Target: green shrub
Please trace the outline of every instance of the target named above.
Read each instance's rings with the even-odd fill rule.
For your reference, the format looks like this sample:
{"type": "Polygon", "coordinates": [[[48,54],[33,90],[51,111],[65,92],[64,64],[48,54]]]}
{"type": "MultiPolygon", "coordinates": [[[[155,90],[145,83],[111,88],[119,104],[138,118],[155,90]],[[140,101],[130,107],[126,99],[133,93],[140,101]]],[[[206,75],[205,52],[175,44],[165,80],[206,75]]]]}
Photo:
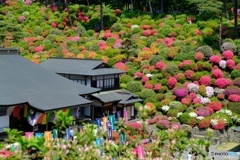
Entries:
{"type": "Polygon", "coordinates": [[[214,30],[212,28],[208,27],[207,27],[203,29],[202,32],[204,36],[213,36],[214,34],[214,30]]]}
{"type": "Polygon", "coordinates": [[[200,80],[200,79],[203,75],[203,73],[201,72],[195,72],[193,75],[192,80],[196,81],[200,80]]]}
{"type": "Polygon", "coordinates": [[[172,108],[178,108],[182,106],[182,103],[179,101],[173,101],[168,105],[172,108]]]}
{"type": "Polygon", "coordinates": [[[43,31],[43,29],[38,26],[33,29],[34,34],[39,35],[41,35],[43,31]]]}
{"type": "Polygon", "coordinates": [[[176,117],[178,113],[178,110],[174,109],[169,109],[167,113],[167,116],[170,117],[176,117]]]}
{"type": "Polygon", "coordinates": [[[47,39],[43,40],[43,42],[44,50],[47,51],[53,48],[54,48],[54,46],[52,42],[48,39],[47,39]]]}
{"type": "Polygon", "coordinates": [[[113,57],[114,58],[109,58],[107,64],[111,66],[114,66],[117,62],[117,60],[113,57]]]}
{"type": "Polygon", "coordinates": [[[218,30],[219,26],[219,24],[218,20],[208,20],[205,27],[210,27],[214,30],[218,30]]]}
{"type": "Polygon", "coordinates": [[[183,124],[188,124],[189,119],[191,118],[188,112],[186,112],[182,114],[179,118],[180,122],[183,124]]]}
{"type": "Polygon", "coordinates": [[[88,31],[87,29],[87,33],[89,36],[93,36],[95,32],[94,30],[90,29],[88,31]]]}
{"type": "Polygon", "coordinates": [[[240,107],[240,102],[228,102],[227,107],[228,109],[235,113],[240,114],[240,109],[239,105],[240,107]]]}
{"type": "Polygon", "coordinates": [[[146,88],[142,89],[142,91],[140,93],[140,97],[144,99],[151,97],[155,98],[156,97],[156,93],[151,89],[147,89],[146,88]]]}
{"type": "Polygon", "coordinates": [[[135,81],[131,81],[127,83],[127,87],[126,87],[128,91],[133,92],[140,92],[142,90],[143,86],[141,82],[135,81]]]}
{"type": "Polygon", "coordinates": [[[105,51],[106,56],[108,56],[110,58],[114,57],[116,55],[121,53],[121,50],[119,49],[110,48],[105,51]]]}
{"type": "Polygon", "coordinates": [[[168,63],[165,69],[165,72],[170,75],[173,76],[180,72],[178,67],[179,66],[174,63],[168,63]]]}
{"type": "Polygon", "coordinates": [[[122,24],[118,23],[114,23],[111,27],[112,32],[120,32],[122,29],[122,24]]]}
{"type": "Polygon", "coordinates": [[[164,57],[161,55],[152,55],[149,59],[149,63],[150,65],[154,65],[158,62],[164,60],[164,57]]]}
{"type": "Polygon", "coordinates": [[[162,86],[159,91],[161,93],[166,93],[168,89],[168,87],[166,86],[162,86]]]}
{"type": "Polygon", "coordinates": [[[163,48],[159,48],[159,55],[160,55],[165,59],[167,59],[168,55],[169,52],[170,54],[171,50],[171,49],[165,46],[163,48]]]}
{"type": "Polygon", "coordinates": [[[231,78],[234,79],[238,77],[240,77],[240,70],[232,70],[231,74],[231,78]]]}
{"type": "Polygon", "coordinates": [[[116,39],[115,37],[111,37],[107,38],[106,42],[108,46],[112,47],[115,43],[116,39]]]}
{"type": "Polygon", "coordinates": [[[52,28],[49,33],[55,35],[62,35],[62,31],[57,28],[52,28]]]}
{"type": "Polygon", "coordinates": [[[143,31],[138,27],[136,27],[132,29],[132,34],[135,35],[133,34],[137,34],[143,31]]]}
{"type": "Polygon", "coordinates": [[[203,53],[206,60],[207,59],[212,55],[213,55],[213,51],[211,47],[207,45],[202,46],[198,47],[196,51],[199,52],[203,53]]]}
{"type": "Polygon", "coordinates": [[[145,103],[149,102],[154,103],[156,102],[156,99],[153,97],[149,97],[145,99],[144,102],[145,103]]]}
{"type": "Polygon", "coordinates": [[[128,76],[130,75],[125,74],[123,75],[121,75],[120,78],[120,83],[126,83],[127,84],[129,82],[133,81],[133,77],[128,76]]]}

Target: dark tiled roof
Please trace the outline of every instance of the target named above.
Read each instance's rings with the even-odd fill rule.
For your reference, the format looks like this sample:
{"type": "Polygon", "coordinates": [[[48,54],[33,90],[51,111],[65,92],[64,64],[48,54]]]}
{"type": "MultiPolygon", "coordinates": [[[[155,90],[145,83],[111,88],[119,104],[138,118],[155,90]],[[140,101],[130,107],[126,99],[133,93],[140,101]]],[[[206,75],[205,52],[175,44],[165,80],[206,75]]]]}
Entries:
{"type": "Polygon", "coordinates": [[[69,58],[50,58],[40,64],[43,67],[47,69],[51,70],[56,73],[69,74],[81,75],[92,76],[100,75],[117,74],[125,73],[125,72],[118,69],[113,68],[104,63],[100,60],[92,59],[87,59],[69,58]]]}
{"type": "Polygon", "coordinates": [[[76,106],[89,104],[93,102],[79,96],[88,93],[93,93],[99,90],[94,88],[88,87],[77,83],[67,79],[29,61],[17,54],[17,50],[11,49],[0,49],[0,100],[0,106],[8,105],[12,105],[22,103],[27,103],[37,109],[46,112],[52,110],[54,110],[76,106]]]}
{"type": "Polygon", "coordinates": [[[140,99],[134,94],[128,91],[121,89],[117,90],[115,90],[102,92],[93,94],[91,95],[94,97],[105,103],[117,101],[119,101],[119,104],[131,104],[136,102],[140,102],[143,100],[141,99],[140,99]]]}

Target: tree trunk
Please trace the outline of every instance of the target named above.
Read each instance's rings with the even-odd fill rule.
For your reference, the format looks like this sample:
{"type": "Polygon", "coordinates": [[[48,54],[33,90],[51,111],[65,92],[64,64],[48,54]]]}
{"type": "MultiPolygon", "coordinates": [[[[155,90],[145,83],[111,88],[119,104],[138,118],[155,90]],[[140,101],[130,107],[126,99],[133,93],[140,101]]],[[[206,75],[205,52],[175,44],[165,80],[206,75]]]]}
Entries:
{"type": "Polygon", "coordinates": [[[221,51],[222,39],[222,14],[220,14],[220,18],[219,31],[219,48],[221,51]]]}
{"type": "Polygon", "coordinates": [[[223,3],[224,9],[226,16],[227,19],[229,19],[229,15],[228,11],[227,4],[226,0],[224,0],[223,3]]]}
{"type": "Polygon", "coordinates": [[[151,16],[153,17],[153,12],[151,2],[152,1],[148,0],[149,7],[151,16]]]}
{"type": "Polygon", "coordinates": [[[103,9],[102,0],[100,0],[100,19],[101,27],[100,27],[102,31],[104,29],[103,20],[103,9]]]}
{"type": "Polygon", "coordinates": [[[163,8],[164,10],[163,4],[163,0],[161,0],[161,13],[163,13],[163,8]]]}
{"type": "Polygon", "coordinates": [[[238,5],[238,0],[234,0],[234,22],[235,34],[238,35],[238,17],[237,13],[238,5]]]}
{"type": "Polygon", "coordinates": [[[131,0],[131,12],[133,12],[133,0],[131,0]]]}
{"type": "Polygon", "coordinates": [[[65,8],[66,7],[68,12],[68,16],[70,27],[72,27],[72,21],[71,17],[68,6],[68,1],[66,0],[64,0],[65,4],[65,8]]]}

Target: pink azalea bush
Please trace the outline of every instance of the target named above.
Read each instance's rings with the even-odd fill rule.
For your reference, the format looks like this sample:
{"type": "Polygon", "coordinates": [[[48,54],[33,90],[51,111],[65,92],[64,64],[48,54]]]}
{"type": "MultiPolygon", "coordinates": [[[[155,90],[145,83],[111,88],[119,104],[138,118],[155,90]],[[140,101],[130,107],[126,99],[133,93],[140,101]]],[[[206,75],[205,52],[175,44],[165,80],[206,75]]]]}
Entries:
{"type": "Polygon", "coordinates": [[[240,95],[238,94],[232,94],[228,96],[228,100],[232,102],[240,102],[240,95]]]}
{"type": "Polygon", "coordinates": [[[199,107],[195,110],[198,110],[196,112],[198,116],[206,117],[211,115],[211,111],[206,107],[204,106],[200,106],[202,107],[199,107]]]}
{"type": "Polygon", "coordinates": [[[222,53],[223,57],[227,60],[229,59],[233,59],[234,55],[234,54],[231,50],[227,50],[222,53]]]}
{"type": "Polygon", "coordinates": [[[135,78],[141,78],[145,75],[141,72],[136,72],[134,75],[135,78]]]}
{"type": "Polygon", "coordinates": [[[219,63],[221,60],[221,58],[217,55],[212,55],[209,59],[211,63],[218,64],[219,64],[219,63]]]}
{"type": "Polygon", "coordinates": [[[149,83],[145,83],[147,84],[144,84],[144,88],[151,89],[153,89],[153,84],[149,83]]]}
{"type": "Polygon", "coordinates": [[[147,76],[143,76],[141,80],[143,82],[141,83],[146,83],[149,79],[147,76]]]}
{"type": "Polygon", "coordinates": [[[220,78],[216,79],[214,84],[216,88],[217,87],[220,88],[224,88],[230,85],[232,85],[232,81],[230,79],[224,78],[220,78]]]}
{"type": "Polygon", "coordinates": [[[224,75],[222,71],[223,70],[218,69],[214,69],[212,72],[212,77],[215,78],[222,78],[224,75]]]}
{"type": "Polygon", "coordinates": [[[202,85],[206,85],[207,86],[211,84],[211,77],[207,76],[202,76],[199,81],[200,84],[202,85]]]}
{"type": "Polygon", "coordinates": [[[195,60],[200,61],[202,61],[204,58],[204,54],[201,52],[197,52],[197,54],[196,52],[194,56],[195,60]]]}
{"type": "Polygon", "coordinates": [[[184,73],[186,78],[188,79],[192,79],[193,75],[194,75],[194,71],[190,70],[186,70],[185,73],[184,73]]]}
{"type": "Polygon", "coordinates": [[[221,103],[217,101],[214,101],[209,103],[208,102],[207,106],[210,110],[217,111],[221,110],[222,108],[222,104],[221,103]]]}
{"type": "Polygon", "coordinates": [[[232,70],[233,68],[234,70],[235,64],[235,63],[232,59],[228,59],[226,62],[227,67],[232,70]]]}
{"type": "Polygon", "coordinates": [[[157,62],[155,65],[155,68],[160,70],[163,71],[165,70],[166,66],[166,64],[165,63],[160,61],[161,62],[157,62]]]}
{"type": "Polygon", "coordinates": [[[181,99],[187,96],[188,94],[188,89],[187,88],[182,86],[183,87],[175,87],[173,90],[174,95],[176,95],[178,99],[181,99]]]}
{"type": "Polygon", "coordinates": [[[177,79],[175,77],[171,77],[168,79],[168,83],[167,84],[170,89],[173,89],[177,83],[177,79]]]}
{"type": "Polygon", "coordinates": [[[35,52],[42,52],[44,49],[44,47],[40,46],[36,47],[35,48],[35,52]]]}
{"type": "Polygon", "coordinates": [[[157,91],[159,91],[161,89],[162,85],[160,84],[155,84],[154,86],[154,90],[157,91]]]}

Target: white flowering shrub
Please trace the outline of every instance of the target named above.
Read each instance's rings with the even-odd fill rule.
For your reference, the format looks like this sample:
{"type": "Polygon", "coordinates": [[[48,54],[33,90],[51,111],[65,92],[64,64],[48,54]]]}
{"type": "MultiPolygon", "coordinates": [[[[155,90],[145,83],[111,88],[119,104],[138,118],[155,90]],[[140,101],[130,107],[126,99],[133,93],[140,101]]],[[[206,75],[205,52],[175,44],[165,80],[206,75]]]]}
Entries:
{"type": "Polygon", "coordinates": [[[190,93],[191,92],[197,93],[199,89],[199,86],[198,85],[193,83],[189,83],[187,86],[187,87],[190,93]]]}
{"type": "Polygon", "coordinates": [[[207,86],[206,89],[206,94],[208,97],[212,97],[214,95],[214,91],[213,87],[207,86]]]}

